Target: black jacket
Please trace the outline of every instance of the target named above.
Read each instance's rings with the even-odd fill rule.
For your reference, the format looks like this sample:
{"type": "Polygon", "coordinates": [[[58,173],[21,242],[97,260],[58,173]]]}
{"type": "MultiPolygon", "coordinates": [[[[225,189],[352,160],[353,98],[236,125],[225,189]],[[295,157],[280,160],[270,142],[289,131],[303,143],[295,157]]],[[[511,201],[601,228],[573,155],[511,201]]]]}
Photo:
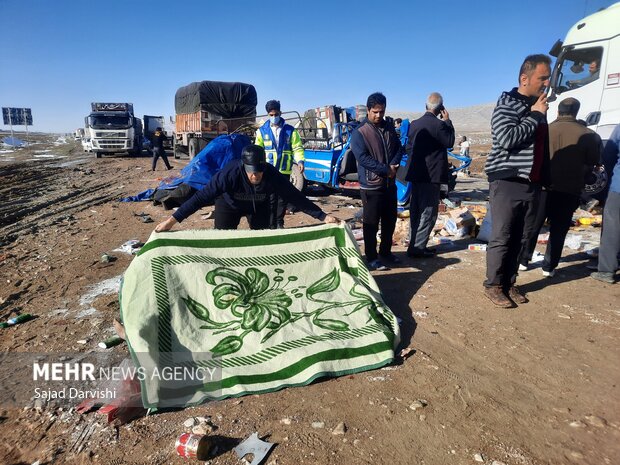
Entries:
{"type": "Polygon", "coordinates": [[[243,215],[253,214],[259,212],[270,214],[270,206],[276,194],[295,206],[300,210],[309,215],[322,221],[326,215],[319,207],[309,200],[291,184],[287,176],[282,175],[273,165],[266,164],[261,184],[253,185],[249,182],[242,160],[232,160],[220,171],[213,176],[210,182],[180,206],[172,215],[179,223],[204,206],[213,204],[216,198],[220,196],[233,208],[243,215]]]}
{"type": "Polygon", "coordinates": [[[388,185],[388,179],[389,165],[398,165],[402,157],[403,149],[392,123],[385,121],[384,126],[381,130],[375,128],[373,124],[366,119],[364,119],[358,128],[352,133],[350,145],[352,151],[357,161],[359,182],[362,189],[380,189],[388,185]],[[369,146],[362,133],[366,129],[374,129],[367,132],[376,136],[372,142],[376,143],[375,150],[369,146]]]}
{"type": "Polygon", "coordinates": [[[408,141],[406,149],[408,157],[405,179],[411,182],[447,184],[449,179],[449,169],[447,155],[447,149],[453,147],[455,140],[455,132],[451,120],[444,121],[439,119],[431,112],[426,112],[423,116],[411,123],[408,135],[408,141]]]}
{"type": "Polygon", "coordinates": [[[163,145],[167,138],[163,131],[156,131],[153,133],[152,140],[152,148],[155,149],[155,148],[163,150],[163,145]]]}

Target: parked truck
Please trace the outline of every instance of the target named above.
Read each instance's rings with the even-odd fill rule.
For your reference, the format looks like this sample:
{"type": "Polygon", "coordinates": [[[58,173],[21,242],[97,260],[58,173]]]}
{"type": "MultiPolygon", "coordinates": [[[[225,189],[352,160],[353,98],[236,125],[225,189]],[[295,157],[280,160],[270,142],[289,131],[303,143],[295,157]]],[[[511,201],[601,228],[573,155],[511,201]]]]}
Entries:
{"type": "Polygon", "coordinates": [[[256,116],[257,94],[253,85],[236,82],[201,81],[192,83],[177,90],[175,97],[175,113],[174,157],[179,158],[186,153],[191,159],[197,154],[213,139],[222,134],[229,134],[251,128],[255,121],[256,116]]]}
{"type": "Polygon", "coordinates": [[[149,145],[145,145],[144,148],[151,150],[151,146],[153,135],[158,127],[162,128],[163,131],[167,138],[164,144],[164,148],[172,148],[172,143],[173,135],[172,131],[167,130],[164,117],[160,116],[144,115],[142,119],[143,123],[144,139],[144,143],[149,145]]]}
{"type": "Polygon", "coordinates": [[[85,127],[86,137],[90,139],[92,150],[98,158],[107,153],[126,153],[132,155],[138,155],[142,150],[142,121],[134,116],[133,103],[108,103],[92,102],[91,107],[91,112],[85,119],[85,127]]]}
{"type": "Polygon", "coordinates": [[[549,121],[556,120],[559,103],[566,98],[571,97],[578,99],[582,103],[577,117],[585,121],[588,126],[599,134],[604,141],[608,139],[613,129],[620,121],[620,1],[610,6],[584,18],[571,27],[562,43],[559,39],[550,51],[551,55],[557,57],[551,79],[548,116],[549,121]]]}

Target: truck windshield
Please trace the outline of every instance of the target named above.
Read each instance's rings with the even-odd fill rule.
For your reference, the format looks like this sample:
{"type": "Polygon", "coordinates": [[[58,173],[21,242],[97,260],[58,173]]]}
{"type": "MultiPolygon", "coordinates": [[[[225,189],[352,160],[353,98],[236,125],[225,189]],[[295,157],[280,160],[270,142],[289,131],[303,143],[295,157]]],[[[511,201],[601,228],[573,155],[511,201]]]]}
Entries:
{"type": "Polygon", "coordinates": [[[558,94],[587,85],[599,79],[601,60],[603,51],[602,47],[579,48],[567,48],[560,55],[556,64],[551,85],[554,90],[558,94]]]}
{"type": "Polygon", "coordinates": [[[98,129],[125,129],[131,127],[131,118],[125,115],[95,115],[93,116],[89,116],[89,124],[91,128],[98,129]]]}

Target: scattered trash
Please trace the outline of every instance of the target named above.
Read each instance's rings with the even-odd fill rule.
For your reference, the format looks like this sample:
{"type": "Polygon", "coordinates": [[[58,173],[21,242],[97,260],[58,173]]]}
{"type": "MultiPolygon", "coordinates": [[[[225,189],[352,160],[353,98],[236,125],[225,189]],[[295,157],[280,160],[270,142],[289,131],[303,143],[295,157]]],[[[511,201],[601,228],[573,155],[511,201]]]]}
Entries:
{"type": "Polygon", "coordinates": [[[492,226],[492,222],[491,211],[492,210],[488,209],[486,215],[485,215],[481,225],[480,224],[480,229],[477,236],[476,236],[478,240],[486,242],[490,241],[492,226]]]}
{"type": "Polygon", "coordinates": [[[483,458],[482,454],[475,454],[474,456],[474,460],[477,462],[484,462],[484,456],[483,458]]]}
{"type": "Polygon", "coordinates": [[[335,435],[343,435],[346,433],[347,429],[347,428],[344,422],[340,422],[332,431],[332,434],[335,435]]]}
{"type": "Polygon", "coordinates": [[[359,228],[361,229],[352,229],[351,231],[356,241],[362,241],[363,239],[363,229],[359,228]]]}
{"type": "Polygon", "coordinates": [[[121,252],[129,254],[134,254],[145,244],[136,239],[131,239],[133,240],[129,240],[123,244],[118,248],[113,250],[115,252],[121,252]]]}
{"type": "Polygon", "coordinates": [[[428,404],[428,402],[424,400],[415,400],[409,407],[410,409],[414,411],[421,409],[427,406],[428,404]]]}
{"type": "Polygon", "coordinates": [[[488,244],[469,244],[468,249],[468,250],[477,251],[486,251],[488,246],[486,245],[488,244]]]}
{"type": "Polygon", "coordinates": [[[242,458],[249,454],[253,454],[253,459],[250,463],[250,465],[259,465],[264,459],[274,445],[274,444],[263,441],[258,438],[258,433],[256,432],[236,447],[233,449],[241,460],[242,458]]]}
{"type": "Polygon", "coordinates": [[[541,253],[537,251],[535,251],[532,256],[532,258],[530,261],[531,263],[535,263],[542,262],[544,259],[544,254],[541,253]]]}
{"type": "Polygon", "coordinates": [[[125,340],[117,336],[113,336],[103,341],[98,343],[98,347],[105,349],[111,348],[115,346],[120,345],[125,340]]]}
{"type": "Polygon", "coordinates": [[[324,422],[320,421],[314,421],[316,422],[312,422],[311,426],[315,429],[320,429],[324,428],[325,424],[324,422]]]}
{"type": "Polygon", "coordinates": [[[415,311],[414,313],[413,311],[413,315],[418,317],[421,318],[426,318],[428,317],[428,313],[424,311],[415,311]]]}
{"type": "Polygon", "coordinates": [[[209,454],[214,445],[212,439],[205,435],[200,435],[188,433],[183,433],[176,439],[175,448],[178,455],[185,458],[201,460],[203,461],[208,459],[209,454]]]}
{"type": "Polygon", "coordinates": [[[201,215],[201,219],[206,220],[211,219],[213,216],[214,211],[211,211],[205,214],[201,215]]]}
{"type": "Polygon", "coordinates": [[[78,344],[84,345],[87,344],[88,340],[84,339],[76,341],[77,345],[78,344]]]}
{"type": "Polygon", "coordinates": [[[537,243],[540,244],[547,244],[549,239],[549,233],[538,234],[537,243]]]}
{"type": "Polygon", "coordinates": [[[106,254],[108,253],[103,253],[100,259],[101,264],[102,263],[109,263],[113,262],[117,260],[117,257],[106,254]]]}
{"type": "Polygon", "coordinates": [[[143,212],[138,214],[134,213],[134,216],[136,216],[140,218],[142,223],[150,223],[154,222],[154,221],[149,214],[143,212]]]}
{"type": "Polygon", "coordinates": [[[28,313],[25,313],[12,318],[11,318],[5,322],[0,323],[0,328],[6,328],[34,319],[34,316],[28,313]]]}
{"type": "Polygon", "coordinates": [[[581,248],[581,244],[583,237],[580,235],[576,235],[572,234],[567,236],[565,242],[565,246],[571,249],[575,250],[579,250],[581,248]]]}

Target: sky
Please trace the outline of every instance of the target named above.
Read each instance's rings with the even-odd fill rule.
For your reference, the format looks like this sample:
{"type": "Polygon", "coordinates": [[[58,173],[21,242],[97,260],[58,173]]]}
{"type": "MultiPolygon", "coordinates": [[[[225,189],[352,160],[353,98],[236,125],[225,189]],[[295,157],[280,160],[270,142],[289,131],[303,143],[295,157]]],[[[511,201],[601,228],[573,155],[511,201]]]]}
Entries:
{"type": "Polygon", "coordinates": [[[502,91],[516,86],[518,70],[525,55],[548,52],[556,40],[563,39],[569,28],[581,18],[611,4],[613,0],[516,0],[426,0],[359,1],[327,0],[275,2],[236,0],[104,0],[0,0],[0,107],[31,107],[34,125],[28,130],[47,132],[71,132],[82,125],[92,102],[133,102],[136,115],[174,115],[174,96],[177,88],[199,80],[236,81],[254,84],[258,95],[258,114],[264,114],[264,103],[271,99],[280,99],[283,111],[308,109],[331,104],[346,106],[365,103],[368,95],[378,90],[387,96],[387,111],[423,111],[426,96],[435,90],[442,94],[447,109],[495,102],[502,91]]]}

